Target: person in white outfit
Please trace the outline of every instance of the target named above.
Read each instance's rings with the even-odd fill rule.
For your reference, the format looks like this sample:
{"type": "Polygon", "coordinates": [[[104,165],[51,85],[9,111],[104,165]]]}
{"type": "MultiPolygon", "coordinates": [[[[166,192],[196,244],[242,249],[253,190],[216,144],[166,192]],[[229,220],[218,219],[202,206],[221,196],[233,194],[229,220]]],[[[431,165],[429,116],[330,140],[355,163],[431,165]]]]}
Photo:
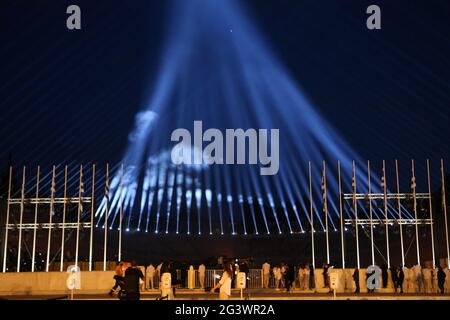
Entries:
{"type": "Polygon", "coordinates": [[[201,264],[198,269],[199,279],[199,281],[201,289],[204,289],[205,287],[205,280],[206,268],[204,264],[201,264]]]}
{"type": "Polygon", "coordinates": [[[155,272],[156,272],[155,268],[151,263],[146,269],[146,275],[147,289],[152,289],[152,291],[155,287],[154,284],[154,280],[155,272]]]}
{"type": "Polygon", "coordinates": [[[406,293],[408,293],[410,289],[410,271],[406,266],[404,267],[403,268],[404,278],[403,291],[406,293]]]}
{"type": "Polygon", "coordinates": [[[267,262],[266,262],[262,265],[263,279],[263,288],[269,288],[270,269],[270,264],[267,262]]]}
{"type": "Polygon", "coordinates": [[[285,287],[285,280],[284,282],[286,271],[286,265],[283,263],[282,262],[280,269],[281,283],[281,287],[285,287]]]}
{"type": "MultiPolygon", "coordinates": [[[[144,291],[144,290],[146,286],[145,278],[144,276],[144,280],[142,279],[141,278],[139,282],[140,286],[140,291],[144,291]]],[[[138,266],[138,267],[142,273],[142,275],[145,275],[146,274],[145,270],[145,266],[138,266]]]]}
{"type": "Polygon", "coordinates": [[[222,276],[220,280],[215,287],[211,289],[211,292],[214,293],[216,289],[220,288],[219,293],[219,299],[222,300],[228,300],[231,295],[231,289],[233,273],[231,264],[230,263],[226,263],[224,267],[224,272],[223,270],[222,276]]]}
{"type": "Polygon", "coordinates": [[[280,290],[281,280],[282,276],[281,271],[279,267],[275,267],[274,266],[273,271],[275,282],[275,286],[276,290],[280,290]]]}

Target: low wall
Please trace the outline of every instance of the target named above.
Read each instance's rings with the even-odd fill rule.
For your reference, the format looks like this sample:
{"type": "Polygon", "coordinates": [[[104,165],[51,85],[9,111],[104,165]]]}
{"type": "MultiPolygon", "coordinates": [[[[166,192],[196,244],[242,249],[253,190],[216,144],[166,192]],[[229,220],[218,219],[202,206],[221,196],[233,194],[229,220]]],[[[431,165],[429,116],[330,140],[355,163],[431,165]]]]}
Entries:
{"type": "MultiPolygon", "coordinates": [[[[41,294],[46,295],[50,294],[52,295],[67,294],[71,292],[67,289],[66,282],[68,275],[66,272],[22,272],[18,273],[0,273],[0,295],[37,295],[41,294]]],[[[114,283],[113,277],[115,271],[81,271],[81,290],[76,292],[85,294],[92,293],[107,293],[114,283]]]]}

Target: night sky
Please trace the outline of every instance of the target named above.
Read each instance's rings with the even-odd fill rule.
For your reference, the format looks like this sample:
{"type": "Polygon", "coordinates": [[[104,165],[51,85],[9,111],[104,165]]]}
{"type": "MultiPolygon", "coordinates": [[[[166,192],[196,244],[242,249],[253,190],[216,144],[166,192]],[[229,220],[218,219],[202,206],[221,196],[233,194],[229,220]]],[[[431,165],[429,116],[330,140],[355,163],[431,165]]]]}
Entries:
{"type": "MultiPolygon", "coordinates": [[[[15,165],[64,163],[68,161],[85,162],[119,162],[127,145],[127,136],[133,126],[135,114],[145,106],[160,58],[167,15],[171,8],[171,1],[46,1],[2,0],[0,6],[1,61],[0,106],[0,162],[4,172],[10,158],[15,165]],[[82,12],[82,31],[66,30],[66,7],[71,4],[80,5],[82,12]]],[[[282,61],[315,106],[359,153],[363,159],[431,159],[435,161],[449,156],[450,50],[450,4],[446,1],[306,1],[298,0],[264,1],[250,0],[242,2],[246,13],[257,26],[277,56],[282,61]],[[382,30],[370,31],[366,28],[366,7],[376,3],[382,8],[382,30]]]]}

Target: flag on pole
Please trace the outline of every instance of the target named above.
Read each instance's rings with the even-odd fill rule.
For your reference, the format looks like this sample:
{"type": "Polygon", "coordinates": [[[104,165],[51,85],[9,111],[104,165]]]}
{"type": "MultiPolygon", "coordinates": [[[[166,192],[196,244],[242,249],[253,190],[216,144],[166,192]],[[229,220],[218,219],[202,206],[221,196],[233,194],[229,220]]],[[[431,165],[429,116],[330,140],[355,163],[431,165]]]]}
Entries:
{"type": "Polygon", "coordinates": [[[325,166],[322,171],[322,179],[321,183],[322,197],[324,206],[323,207],[323,211],[326,215],[326,200],[327,202],[326,195],[326,187],[325,166]]]}
{"type": "Polygon", "coordinates": [[[352,180],[353,195],[352,202],[352,206],[355,207],[356,207],[356,178],[354,174],[353,173],[352,180]]]}
{"type": "Polygon", "coordinates": [[[83,204],[82,197],[84,193],[84,189],[83,174],[83,169],[81,169],[80,174],[80,197],[79,201],[80,205],[80,212],[83,213],[83,204]]]}
{"type": "Polygon", "coordinates": [[[321,187],[323,199],[325,202],[326,196],[326,189],[325,172],[325,167],[322,172],[322,178],[321,187]]]}

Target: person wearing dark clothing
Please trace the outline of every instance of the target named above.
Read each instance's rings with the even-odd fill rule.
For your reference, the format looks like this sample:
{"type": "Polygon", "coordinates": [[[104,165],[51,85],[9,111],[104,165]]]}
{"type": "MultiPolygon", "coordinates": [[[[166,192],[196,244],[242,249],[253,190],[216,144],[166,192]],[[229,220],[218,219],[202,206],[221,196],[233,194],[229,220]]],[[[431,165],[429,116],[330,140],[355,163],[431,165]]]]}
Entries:
{"type": "Polygon", "coordinates": [[[396,271],[397,281],[397,287],[400,288],[400,293],[403,293],[404,274],[403,270],[400,266],[396,271]]]}
{"type": "Polygon", "coordinates": [[[354,293],[356,294],[360,293],[359,275],[359,269],[355,269],[353,275],[353,279],[355,283],[356,289],[354,293]]]}
{"type": "Polygon", "coordinates": [[[182,287],[186,287],[186,283],[187,275],[189,267],[189,265],[185,262],[183,262],[180,267],[180,286],[182,287]]]}
{"type": "Polygon", "coordinates": [[[397,268],[394,266],[390,268],[391,272],[391,277],[393,284],[393,285],[395,292],[397,292],[398,284],[397,268]]]}
{"type": "Polygon", "coordinates": [[[382,286],[383,288],[387,288],[388,280],[388,270],[387,265],[384,264],[381,268],[382,274],[381,273],[382,277],[382,286]]]}
{"type": "Polygon", "coordinates": [[[315,287],[315,282],[314,271],[314,267],[311,263],[309,273],[309,287],[310,289],[314,289],[315,287]]]}
{"type": "Polygon", "coordinates": [[[288,276],[290,285],[290,289],[292,287],[295,282],[296,275],[296,271],[295,270],[294,265],[290,265],[288,271],[288,276]]]}
{"type": "Polygon", "coordinates": [[[445,283],[446,275],[444,271],[440,265],[438,268],[437,278],[438,280],[438,288],[440,289],[440,293],[443,294],[444,294],[444,287],[445,283]]]}
{"type": "Polygon", "coordinates": [[[291,265],[286,265],[286,269],[284,277],[285,277],[285,285],[287,292],[289,292],[293,283],[294,283],[295,279],[295,271],[293,266],[291,265]]]}
{"type": "Polygon", "coordinates": [[[125,271],[124,284],[124,289],[122,293],[121,299],[126,300],[140,300],[140,280],[144,280],[144,276],[141,270],[137,267],[136,262],[132,262],[130,267],[125,271]]]}

